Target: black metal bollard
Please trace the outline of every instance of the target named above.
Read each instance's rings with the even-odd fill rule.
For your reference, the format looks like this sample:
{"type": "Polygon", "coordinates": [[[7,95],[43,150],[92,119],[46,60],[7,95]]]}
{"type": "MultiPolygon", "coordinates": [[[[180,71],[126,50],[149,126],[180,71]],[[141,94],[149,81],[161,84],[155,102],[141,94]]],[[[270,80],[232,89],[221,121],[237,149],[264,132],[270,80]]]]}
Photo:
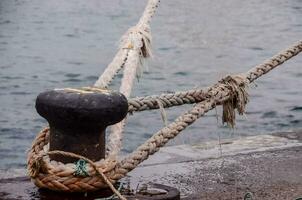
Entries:
{"type": "MultiPolygon", "coordinates": [[[[122,120],[127,115],[128,107],[127,99],[121,93],[95,88],[82,88],[80,89],[57,89],[44,92],[38,95],[36,102],[36,106],[37,112],[49,122],[50,130],[50,151],[54,150],[58,150],[75,153],[86,157],[94,161],[100,160],[100,159],[105,157],[105,130],[107,126],[114,124],[122,120]]],[[[52,155],[51,159],[65,163],[73,162],[77,160],[72,158],[59,155],[52,155]]]]}

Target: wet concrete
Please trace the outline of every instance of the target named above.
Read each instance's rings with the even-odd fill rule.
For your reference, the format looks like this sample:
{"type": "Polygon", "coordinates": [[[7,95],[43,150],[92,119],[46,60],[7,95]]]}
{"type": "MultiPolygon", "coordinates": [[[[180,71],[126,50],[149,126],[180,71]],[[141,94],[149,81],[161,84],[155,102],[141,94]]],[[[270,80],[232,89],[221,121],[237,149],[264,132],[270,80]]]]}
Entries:
{"type": "Polygon", "coordinates": [[[302,132],[296,132],[294,133],[276,133],[269,135],[254,136],[231,141],[227,140],[222,141],[221,147],[216,141],[193,146],[189,146],[185,145],[165,148],[158,154],[156,154],[139,168],[130,173],[132,181],[137,182],[147,180],[169,185],[178,188],[181,192],[181,197],[186,200],[201,199],[244,199],[251,195],[251,199],[270,200],[274,199],[279,200],[284,199],[288,199],[292,200],[302,196],[302,132]]]}
{"type": "Polygon", "coordinates": [[[109,190],[103,190],[102,193],[97,192],[95,193],[89,193],[91,194],[87,195],[84,193],[67,194],[56,192],[52,192],[47,190],[43,190],[39,189],[33,185],[28,177],[18,177],[16,178],[4,179],[0,180],[1,189],[0,192],[0,199],[9,200],[23,200],[27,199],[34,200],[58,200],[56,199],[72,200],[70,199],[76,200],[85,199],[90,200],[103,197],[107,197],[112,195],[112,192],[109,190]]]}
{"type": "MultiPolygon", "coordinates": [[[[4,179],[0,180],[0,199],[3,200],[58,200],[62,199],[67,200],[111,200],[116,199],[110,189],[104,189],[99,191],[87,193],[70,193],[56,192],[45,189],[39,189],[33,185],[28,177],[19,177],[15,178],[4,179]]],[[[180,200],[180,194],[178,190],[174,188],[167,186],[159,184],[147,184],[143,190],[141,187],[138,191],[134,192],[125,188],[121,189],[121,193],[123,193],[123,196],[129,200],[135,200],[139,199],[144,200],[180,200]]],[[[120,187],[116,186],[118,188],[120,187]]]]}
{"type": "MultiPolygon", "coordinates": [[[[231,141],[223,140],[219,146],[216,141],[190,146],[183,145],[164,148],[129,174],[129,176],[122,181],[130,181],[130,188],[135,188],[139,185],[150,182],[158,183],[174,187],[180,190],[181,194],[181,199],[187,200],[200,199],[252,199],[275,200],[286,199],[293,200],[302,197],[302,132],[296,132],[294,133],[277,133],[270,135],[266,135],[243,138],[231,141]]],[[[19,187],[5,187],[0,181],[0,194],[4,192],[18,194],[19,187]]],[[[4,177],[9,176],[4,173],[0,173],[4,177]]],[[[1,197],[6,200],[10,199],[1,197]]]]}

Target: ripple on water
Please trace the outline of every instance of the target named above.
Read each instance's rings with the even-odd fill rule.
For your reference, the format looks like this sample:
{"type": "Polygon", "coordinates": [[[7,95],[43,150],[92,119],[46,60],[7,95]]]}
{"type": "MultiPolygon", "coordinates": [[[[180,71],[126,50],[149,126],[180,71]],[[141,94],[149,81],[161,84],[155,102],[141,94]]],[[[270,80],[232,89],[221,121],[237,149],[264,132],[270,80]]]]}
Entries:
{"type": "Polygon", "coordinates": [[[86,75],[85,80],[92,81],[96,81],[98,78],[98,76],[87,76],[86,75]]]}
{"type": "Polygon", "coordinates": [[[9,24],[13,22],[9,20],[3,20],[5,21],[1,21],[0,24],[1,25],[5,24],[9,24]]]}
{"type": "Polygon", "coordinates": [[[4,134],[8,133],[11,129],[5,128],[0,128],[0,134],[4,134]]]}
{"type": "Polygon", "coordinates": [[[3,79],[10,80],[23,79],[24,79],[24,77],[18,76],[2,76],[1,78],[3,79]]]}
{"type": "Polygon", "coordinates": [[[78,65],[83,65],[85,63],[81,62],[73,61],[68,61],[70,62],[67,62],[67,64],[76,65],[80,66],[78,65]]]}
{"type": "MultiPolygon", "coordinates": [[[[30,141],[27,139],[32,139],[33,134],[33,130],[30,130],[22,128],[0,128],[0,135],[2,135],[6,137],[4,138],[15,139],[26,139],[26,141],[30,141]]],[[[3,147],[1,146],[0,146],[1,149],[3,147]]]]}
{"type": "Polygon", "coordinates": [[[1,159],[5,159],[9,158],[10,159],[14,159],[18,157],[19,156],[14,153],[13,152],[13,151],[6,149],[1,149],[0,154],[1,159]]]}
{"type": "Polygon", "coordinates": [[[297,77],[302,77],[302,73],[294,73],[294,76],[297,77]]]}
{"type": "Polygon", "coordinates": [[[265,50],[261,47],[257,47],[255,46],[253,47],[249,47],[248,49],[259,51],[265,50]]]}
{"type": "Polygon", "coordinates": [[[277,112],[275,111],[268,111],[270,112],[266,112],[262,114],[261,118],[273,118],[277,117],[277,112]]]}
{"type": "Polygon", "coordinates": [[[288,114],[289,115],[285,115],[286,118],[294,118],[294,115],[288,114]]]}
{"type": "Polygon", "coordinates": [[[298,10],[302,10],[302,6],[292,6],[293,9],[298,10]]]}
{"type": "Polygon", "coordinates": [[[63,80],[63,82],[82,82],[82,80],[74,78],[71,78],[63,80]]]}
{"type": "Polygon", "coordinates": [[[168,51],[176,48],[176,46],[172,46],[170,47],[161,47],[157,49],[160,51],[168,51]]]}
{"type": "Polygon", "coordinates": [[[284,122],[280,122],[276,124],[277,126],[281,128],[288,127],[291,125],[286,121],[282,121],[284,122]]]}
{"type": "Polygon", "coordinates": [[[15,92],[10,92],[11,95],[29,95],[33,93],[22,91],[17,91],[15,92]]]}
{"type": "Polygon", "coordinates": [[[65,73],[65,77],[72,78],[78,77],[82,74],[71,73],[67,73],[66,75],[65,73]]]}
{"type": "Polygon", "coordinates": [[[165,78],[163,77],[151,77],[148,79],[153,80],[165,80],[165,78]]]}
{"type": "Polygon", "coordinates": [[[74,34],[64,34],[63,36],[70,38],[73,38],[78,37],[74,34]]]}
{"type": "Polygon", "coordinates": [[[45,21],[41,21],[37,20],[39,21],[32,21],[32,23],[37,24],[43,24],[44,22],[45,21]]]}
{"type": "Polygon", "coordinates": [[[221,55],[217,55],[216,58],[223,58],[228,56],[224,54],[219,54],[221,55]]]}
{"type": "Polygon", "coordinates": [[[302,106],[294,106],[294,107],[289,110],[292,111],[300,111],[298,112],[302,111],[302,106]]]}
{"type": "Polygon", "coordinates": [[[12,65],[2,65],[4,66],[0,66],[0,69],[6,69],[12,67],[12,65]]]}
{"type": "Polygon", "coordinates": [[[293,125],[302,125],[302,120],[295,119],[297,120],[292,120],[289,122],[293,125]]]}
{"type": "Polygon", "coordinates": [[[184,71],[178,71],[180,72],[175,72],[174,75],[185,76],[187,76],[191,73],[184,71]]]}
{"type": "MultiPolygon", "coordinates": [[[[15,162],[11,162],[4,165],[5,169],[9,169],[13,168],[18,169],[26,168],[26,164],[25,163],[15,162]]],[[[19,156],[18,158],[20,159],[19,156]]]]}

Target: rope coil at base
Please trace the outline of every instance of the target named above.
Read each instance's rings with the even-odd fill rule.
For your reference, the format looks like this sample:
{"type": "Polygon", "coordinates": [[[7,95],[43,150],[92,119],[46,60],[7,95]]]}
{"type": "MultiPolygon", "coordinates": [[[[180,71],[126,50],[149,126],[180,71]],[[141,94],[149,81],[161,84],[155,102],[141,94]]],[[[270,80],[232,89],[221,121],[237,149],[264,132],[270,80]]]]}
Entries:
{"type": "Polygon", "coordinates": [[[118,176],[118,173],[114,170],[117,165],[116,160],[111,158],[94,162],[87,158],[70,152],[58,151],[48,151],[49,133],[49,128],[44,128],[35,139],[28,156],[28,172],[35,185],[40,188],[45,188],[56,191],[73,192],[83,192],[94,191],[108,186],[120,199],[125,200],[125,199],[113,185],[115,182],[124,176],[124,174],[118,176]],[[50,159],[48,156],[52,154],[58,154],[79,159],[79,161],[83,161],[87,162],[82,164],[90,163],[88,165],[82,166],[82,172],[78,174],[78,163],[72,163],[64,164],[50,159]]]}

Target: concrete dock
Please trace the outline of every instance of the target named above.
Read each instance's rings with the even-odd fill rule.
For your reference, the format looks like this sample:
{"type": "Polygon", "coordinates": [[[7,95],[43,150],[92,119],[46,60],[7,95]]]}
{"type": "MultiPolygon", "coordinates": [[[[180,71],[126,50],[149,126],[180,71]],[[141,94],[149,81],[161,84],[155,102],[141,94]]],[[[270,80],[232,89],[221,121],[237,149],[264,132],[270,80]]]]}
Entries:
{"type": "MultiPolygon", "coordinates": [[[[152,156],[133,171],[123,180],[130,183],[131,188],[136,188],[139,184],[151,182],[162,184],[174,187],[180,190],[181,194],[181,199],[187,200],[200,199],[221,199],[230,200],[234,199],[259,200],[270,200],[274,199],[279,200],[293,200],[302,198],[302,131],[297,132],[277,133],[269,135],[261,135],[248,137],[232,140],[223,140],[220,145],[217,140],[192,146],[188,145],[174,146],[162,148],[159,152],[152,156]]],[[[39,199],[29,195],[34,186],[26,178],[22,178],[25,174],[25,170],[16,169],[14,170],[4,171],[0,172],[0,199],[7,200],[18,199],[39,199]]]]}

